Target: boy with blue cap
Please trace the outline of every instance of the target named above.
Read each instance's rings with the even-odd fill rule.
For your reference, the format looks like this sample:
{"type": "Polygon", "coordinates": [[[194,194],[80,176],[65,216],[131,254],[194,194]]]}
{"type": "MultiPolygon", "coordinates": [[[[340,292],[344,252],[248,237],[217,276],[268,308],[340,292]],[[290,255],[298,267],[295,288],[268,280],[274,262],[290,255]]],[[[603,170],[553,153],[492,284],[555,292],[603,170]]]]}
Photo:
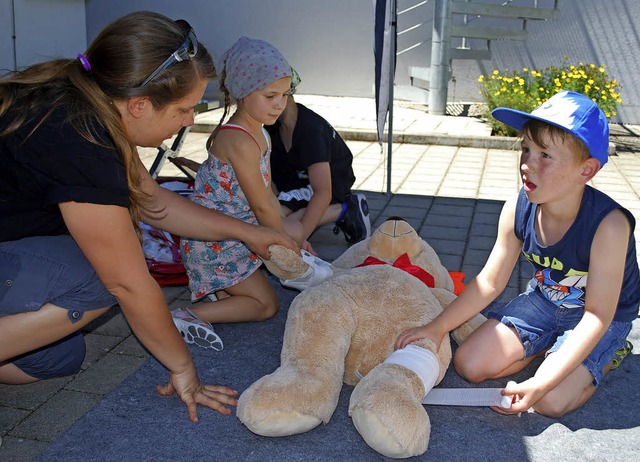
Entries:
{"type": "Polygon", "coordinates": [[[500,216],[497,240],[484,268],[451,305],[430,324],[400,333],[395,348],[401,348],[419,339],[429,338],[438,346],[446,334],[485,308],[504,290],[521,253],[534,266],[534,275],[527,290],[501,308],[488,311],[486,320],[457,350],[453,361],[457,372],[471,382],[509,376],[523,369],[536,357],[545,357],[533,377],[520,383],[509,382],[502,393],[513,397],[511,409],[493,408],[500,413],[518,413],[531,409],[546,416],[558,417],[581,406],[593,395],[606,373],[617,365],[633,348],[626,338],[638,313],[640,298],[640,280],[634,235],[635,220],[631,213],[607,196],[587,184],[607,162],[609,131],[606,117],[593,101],[581,94],[563,90],[530,113],[499,107],[491,113],[496,119],[522,132],[520,168],[523,187],[519,194],[506,202],[500,216]]]}

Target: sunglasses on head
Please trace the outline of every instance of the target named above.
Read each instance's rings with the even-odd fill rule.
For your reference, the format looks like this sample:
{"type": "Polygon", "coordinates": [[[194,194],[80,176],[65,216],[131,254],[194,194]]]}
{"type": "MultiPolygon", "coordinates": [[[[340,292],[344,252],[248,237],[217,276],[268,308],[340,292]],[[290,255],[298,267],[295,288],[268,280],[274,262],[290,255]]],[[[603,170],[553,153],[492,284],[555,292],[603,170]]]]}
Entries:
{"type": "Polygon", "coordinates": [[[190,61],[197,55],[198,49],[198,41],[195,33],[187,21],[183,20],[177,20],[176,22],[186,30],[188,30],[187,36],[178,49],[174,52],[141,83],[139,87],[143,87],[156,77],[159,73],[182,61],[190,61]]]}

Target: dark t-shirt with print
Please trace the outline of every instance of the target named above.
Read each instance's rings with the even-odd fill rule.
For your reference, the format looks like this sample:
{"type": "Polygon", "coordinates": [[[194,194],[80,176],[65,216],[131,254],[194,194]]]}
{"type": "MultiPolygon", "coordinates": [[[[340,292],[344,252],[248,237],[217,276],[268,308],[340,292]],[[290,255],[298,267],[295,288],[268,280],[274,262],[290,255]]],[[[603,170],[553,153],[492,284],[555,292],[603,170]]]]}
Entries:
{"type": "Polygon", "coordinates": [[[351,188],[355,181],[355,177],[352,167],[353,155],[344,141],[331,125],[323,117],[297,102],[298,116],[293,136],[291,149],[287,152],[281,139],[279,131],[280,121],[266,128],[272,139],[271,167],[272,180],[279,191],[288,191],[309,186],[308,171],[309,166],[319,162],[329,162],[331,173],[333,202],[343,202],[350,193],[351,188]]]}

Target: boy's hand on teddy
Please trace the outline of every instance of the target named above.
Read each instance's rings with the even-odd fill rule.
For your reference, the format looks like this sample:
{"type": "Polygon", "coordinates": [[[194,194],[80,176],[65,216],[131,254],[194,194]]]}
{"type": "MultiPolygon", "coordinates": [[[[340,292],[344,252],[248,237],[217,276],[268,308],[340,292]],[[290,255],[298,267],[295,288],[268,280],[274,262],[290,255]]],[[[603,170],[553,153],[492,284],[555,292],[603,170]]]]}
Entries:
{"type": "Polygon", "coordinates": [[[303,247],[305,240],[305,233],[304,228],[301,222],[297,220],[290,218],[283,218],[282,223],[286,234],[290,237],[297,243],[299,247],[303,247]]]}
{"type": "Polygon", "coordinates": [[[396,350],[401,349],[414,342],[426,338],[434,342],[437,349],[439,349],[444,335],[437,331],[431,324],[421,326],[409,329],[404,331],[398,335],[394,344],[394,349],[396,350]]]}

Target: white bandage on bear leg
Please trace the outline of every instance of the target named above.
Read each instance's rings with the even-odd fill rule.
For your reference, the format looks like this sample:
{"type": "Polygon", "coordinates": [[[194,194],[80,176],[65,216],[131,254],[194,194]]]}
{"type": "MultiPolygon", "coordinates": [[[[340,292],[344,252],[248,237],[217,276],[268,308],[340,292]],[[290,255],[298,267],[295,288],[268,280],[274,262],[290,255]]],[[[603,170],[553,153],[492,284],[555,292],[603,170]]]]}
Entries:
{"type": "Polygon", "coordinates": [[[407,368],[416,373],[423,383],[425,396],[434,387],[440,372],[440,364],[435,354],[429,350],[413,345],[409,345],[404,348],[393,352],[385,359],[384,363],[398,364],[407,368]]]}
{"type": "Polygon", "coordinates": [[[417,374],[425,386],[425,397],[423,397],[422,404],[448,405],[477,406],[499,406],[507,409],[511,407],[512,396],[502,396],[500,388],[482,389],[469,388],[433,389],[439,373],[440,366],[437,358],[432,351],[413,345],[409,345],[403,349],[394,351],[384,362],[401,365],[411,370],[417,374]]]}

